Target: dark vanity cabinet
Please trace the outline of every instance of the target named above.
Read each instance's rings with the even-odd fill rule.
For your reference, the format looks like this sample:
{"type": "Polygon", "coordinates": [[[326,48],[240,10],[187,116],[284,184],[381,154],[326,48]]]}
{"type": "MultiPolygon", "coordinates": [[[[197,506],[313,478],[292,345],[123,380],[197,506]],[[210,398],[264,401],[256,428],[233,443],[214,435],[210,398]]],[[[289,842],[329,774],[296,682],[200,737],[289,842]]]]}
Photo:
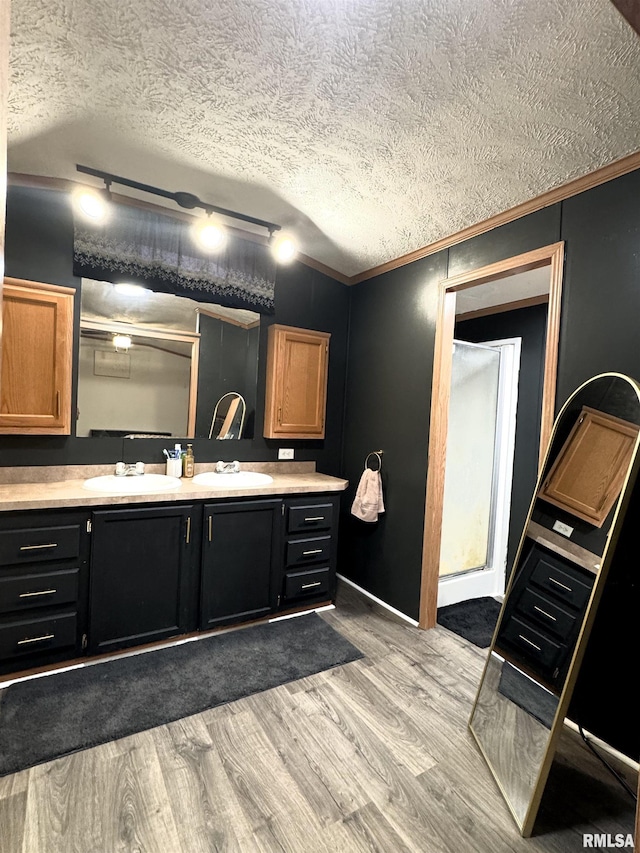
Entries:
{"type": "Polygon", "coordinates": [[[303,498],[288,499],[285,503],[285,535],[282,604],[289,607],[298,602],[302,603],[308,600],[326,600],[335,598],[336,572],[335,568],[337,544],[337,523],[340,497],[311,495],[303,498]]]}
{"type": "Polygon", "coordinates": [[[84,646],[89,536],[87,531],[88,513],[63,512],[31,512],[17,513],[0,518],[0,673],[42,666],[79,655],[84,646]]]}
{"type": "Polygon", "coordinates": [[[89,653],[97,653],[162,640],[194,629],[195,593],[199,554],[199,512],[191,505],[177,503],[169,506],[98,511],[92,514],[90,582],[89,653]]]}
{"type": "Polygon", "coordinates": [[[119,504],[117,509],[30,511],[0,514],[0,674],[163,641],[171,638],[325,604],[335,597],[339,495],[312,494],[303,496],[246,498],[191,503],[119,504]]]}
{"type": "Polygon", "coordinates": [[[274,610],[277,604],[281,559],[281,524],[283,503],[281,499],[259,500],[205,504],[202,534],[202,557],[200,611],[199,627],[204,630],[230,623],[260,618],[274,610]]]}

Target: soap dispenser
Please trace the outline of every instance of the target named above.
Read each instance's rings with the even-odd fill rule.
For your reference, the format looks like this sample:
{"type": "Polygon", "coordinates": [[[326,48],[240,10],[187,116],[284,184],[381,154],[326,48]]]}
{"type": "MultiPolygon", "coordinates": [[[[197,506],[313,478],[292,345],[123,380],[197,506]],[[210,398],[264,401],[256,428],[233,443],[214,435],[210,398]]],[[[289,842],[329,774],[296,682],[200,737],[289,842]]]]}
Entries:
{"type": "Polygon", "coordinates": [[[195,460],[193,452],[192,445],[188,443],[186,454],[184,458],[184,470],[183,474],[185,478],[193,478],[195,471],[195,460]]]}

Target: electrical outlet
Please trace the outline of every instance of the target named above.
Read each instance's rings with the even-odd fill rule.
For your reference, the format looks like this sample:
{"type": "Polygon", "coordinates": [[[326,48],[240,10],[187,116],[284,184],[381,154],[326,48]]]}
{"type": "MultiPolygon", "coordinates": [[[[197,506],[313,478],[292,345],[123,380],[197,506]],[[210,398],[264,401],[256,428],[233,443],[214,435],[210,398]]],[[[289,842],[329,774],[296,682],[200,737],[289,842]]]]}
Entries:
{"type": "Polygon", "coordinates": [[[278,460],[290,460],[294,459],[294,448],[279,448],[278,453],[278,460]]]}
{"type": "Polygon", "coordinates": [[[561,522],[560,520],[556,520],[553,526],[553,530],[567,537],[570,537],[574,530],[574,528],[565,523],[561,522]]]}

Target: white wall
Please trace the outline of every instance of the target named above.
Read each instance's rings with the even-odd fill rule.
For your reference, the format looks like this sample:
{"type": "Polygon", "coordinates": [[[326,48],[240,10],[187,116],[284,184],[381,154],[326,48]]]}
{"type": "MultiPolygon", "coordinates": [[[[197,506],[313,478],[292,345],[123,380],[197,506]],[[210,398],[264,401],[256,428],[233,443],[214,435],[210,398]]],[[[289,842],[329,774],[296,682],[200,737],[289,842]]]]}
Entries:
{"type": "Polygon", "coordinates": [[[113,345],[81,338],[79,362],[77,436],[88,436],[90,429],[113,429],[140,432],[170,432],[174,436],[185,437],[187,429],[190,371],[190,359],[145,346],[134,344],[130,350],[130,377],[124,378],[94,375],[94,353],[96,349],[113,352],[113,345]]]}

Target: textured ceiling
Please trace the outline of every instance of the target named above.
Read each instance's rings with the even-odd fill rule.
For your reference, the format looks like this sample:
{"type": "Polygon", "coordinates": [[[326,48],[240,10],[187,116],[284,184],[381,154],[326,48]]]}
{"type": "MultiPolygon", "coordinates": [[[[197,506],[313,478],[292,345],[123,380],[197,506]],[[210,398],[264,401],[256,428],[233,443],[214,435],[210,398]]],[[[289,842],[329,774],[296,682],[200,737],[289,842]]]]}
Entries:
{"type": "Polygon", "coordinates": [[[13,171],[76,179],[76,162],[170,189],[194,192],[206,201],[277,222],[296,231],[304,253],[349,276],[408,253],[640,149],[640,40],[608,0],[229,0],[12,0],[9,168],[13,171]]]}

